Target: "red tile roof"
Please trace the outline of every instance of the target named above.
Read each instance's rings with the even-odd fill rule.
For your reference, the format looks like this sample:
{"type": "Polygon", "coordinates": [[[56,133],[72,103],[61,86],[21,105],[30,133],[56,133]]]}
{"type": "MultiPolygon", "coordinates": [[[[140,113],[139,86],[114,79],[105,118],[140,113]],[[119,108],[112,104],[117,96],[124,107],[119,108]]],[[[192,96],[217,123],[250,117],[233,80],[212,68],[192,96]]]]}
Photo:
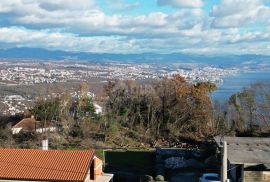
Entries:
{"type": "Polygon", "coordinates": [[[23,119],[11,128],[22,128],[29,131],[34,131],[35,129],[35,124],[36,120],[33,118],[27,118],[23,119]]]}
{"type": "Polygon", "coordinates": [[[50,181],[69,181],[78,182],[84,180],[89,171],[92,160],[93,160],[94,152],[93,150],[78,151],[66,150],[48,150],[20,149],[0,149],[0,179],[21,180],[50,181]]]}
{"type": "MultiPolygon", "coordinates": [[[[39,121],[37,121],[33,118],[25,118],[23,119],[13,126],[12,128],[22,128],[27,131],[35,131],[35,127],[37,129],[42,127],[41,124],[41,122],[39,121]]],[[[53,125],[55,121],[51,120],[53,121],[47,121],[46,123],[46,127],[53,126],[53,125]]],[[[43,127],[45,127],[44,125],[43,127]]]]}

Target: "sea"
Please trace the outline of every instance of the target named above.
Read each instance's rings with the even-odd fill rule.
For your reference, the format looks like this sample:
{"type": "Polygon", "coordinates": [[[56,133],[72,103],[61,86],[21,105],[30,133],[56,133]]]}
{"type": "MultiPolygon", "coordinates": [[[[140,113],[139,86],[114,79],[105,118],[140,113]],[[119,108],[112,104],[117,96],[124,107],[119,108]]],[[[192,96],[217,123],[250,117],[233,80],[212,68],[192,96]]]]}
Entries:
{"type": "Polygon", "coordinates": [[[263,71],[263,72],[258,71],[254,71],[252,72],[246,72],[240,73],[236,75],[226,77],[222,80],[224,81],[222,85],[214,92],[211,95],[211,96],[213,100],[217,100],[225,102],[229,99],[231,95],[240,91],[244,88],[249,86],[252,84],[259,82],[270,82],[270,71],[268,72],[263,71]]]}

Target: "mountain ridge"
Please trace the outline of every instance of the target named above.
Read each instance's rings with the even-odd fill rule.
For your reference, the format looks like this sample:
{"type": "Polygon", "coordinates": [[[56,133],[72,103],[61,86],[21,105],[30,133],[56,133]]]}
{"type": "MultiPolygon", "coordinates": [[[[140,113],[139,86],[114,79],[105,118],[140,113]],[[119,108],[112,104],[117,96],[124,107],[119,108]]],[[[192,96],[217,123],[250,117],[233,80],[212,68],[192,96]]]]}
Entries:
{"type": "Polygon", "coordinates": [[[28,59],[51,60],[75,60],[98,61],[113,61],[139,63],[164,63],[191,62],[198,62],[214,64],[222,65],[225,64],[233,64],[240,63],[246,61],[270,61],[270,56],[264,55],[245,54],[243,55],[198,55],[175,53],[164,54],[154,53],[123,54],[111,53],[102,53],[80,52],[71,52],[59,50],[50,50],[39,48],[20,47],[22,48],[18,48],[0,49],[0,58],[5,59],[28,59]]]}

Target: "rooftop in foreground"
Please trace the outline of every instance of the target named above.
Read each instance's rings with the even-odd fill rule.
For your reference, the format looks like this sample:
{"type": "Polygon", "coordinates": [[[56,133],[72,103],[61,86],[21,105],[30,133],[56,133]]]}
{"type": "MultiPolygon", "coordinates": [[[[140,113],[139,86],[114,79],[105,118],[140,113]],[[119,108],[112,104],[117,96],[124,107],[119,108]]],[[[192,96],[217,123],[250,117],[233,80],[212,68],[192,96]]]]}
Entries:
{"type": "Polygon", "coordinates": [[[71,181],[75,182],[84,181],[89,172],[90,166],[94,156],[94,151],[92,150],[79,151],[79,150],[70,151],[58,150],[46,150],[24,149],[5,149],[1,148],[0,151],[0,179],[11,180],[38,181],[71,181]]]}
{"type": "Polygon", "coordinates": [[[219,147],[223,147],[222,146],[221,142],[226,141],[227,143],[228,156],[228,160],[233,164],[270,164],[270,138],[247,137],[223,137],[217,136],[214,138],[219,147]]]}

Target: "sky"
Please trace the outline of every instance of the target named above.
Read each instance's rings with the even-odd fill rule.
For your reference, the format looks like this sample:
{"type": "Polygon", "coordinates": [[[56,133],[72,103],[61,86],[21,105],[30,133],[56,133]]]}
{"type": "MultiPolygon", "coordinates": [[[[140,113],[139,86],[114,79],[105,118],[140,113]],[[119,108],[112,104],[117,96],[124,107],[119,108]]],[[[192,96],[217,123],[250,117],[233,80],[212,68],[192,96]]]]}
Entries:
{"type": "Polygon", "coordinates": [[[162,53],[178,53],[208,55],[245,54],[253,54],[270,55],[270,0],[0,0],[0,48],[3,49],[17,47],[24,47],[43,48],[51,50],[57,50],[85,52],[114,53],[141,53],[145,52],[162,53]]]}

